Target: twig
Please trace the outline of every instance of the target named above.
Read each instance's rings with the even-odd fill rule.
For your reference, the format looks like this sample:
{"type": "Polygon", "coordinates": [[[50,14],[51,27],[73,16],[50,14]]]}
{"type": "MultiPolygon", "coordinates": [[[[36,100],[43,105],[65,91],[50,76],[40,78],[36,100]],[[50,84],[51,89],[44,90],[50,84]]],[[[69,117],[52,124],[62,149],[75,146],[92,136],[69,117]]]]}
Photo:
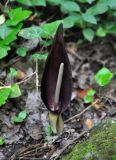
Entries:
{"type": "Polygon", "coordinates": [[[68,121],[74,120],[74,119],[79,117],[92,107],[94,105],[97,103],[98,103],[99,100],[98,99],[90,105],[79,113],[73,116],[64,122],[65,123],[70,122],[68,121]]]}
{"type": "Polygon", "coordinates": [[[15,84],[21,84],[29,80],[32,76],[36,74],[36,71],[34,72],[30,75],[26,77],[23,81],[18,82],[15,84]]]}

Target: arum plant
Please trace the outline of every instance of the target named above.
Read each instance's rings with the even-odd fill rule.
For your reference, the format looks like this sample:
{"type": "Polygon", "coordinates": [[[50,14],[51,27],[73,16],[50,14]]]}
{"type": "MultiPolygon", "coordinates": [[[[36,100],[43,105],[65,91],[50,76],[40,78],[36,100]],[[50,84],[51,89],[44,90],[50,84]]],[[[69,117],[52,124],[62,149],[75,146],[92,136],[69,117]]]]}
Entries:
{"type": "Polygon", "coordinates": [[[72,90],[72,81],[71,68],[67,53],[65,49],[65,46],[63,38],[63,26],[64,25],[60,24],[56,32],[50,54],[49,54],[46,62],[44,71],[41,83],[41,96],[44,103],[50,112],[49,113],[49,118],[51,126],[52,129],[54,133],[60,133],[63,129],[63,122],[61,114],[66,110],[68,105],[70,101],[72,90]]]}

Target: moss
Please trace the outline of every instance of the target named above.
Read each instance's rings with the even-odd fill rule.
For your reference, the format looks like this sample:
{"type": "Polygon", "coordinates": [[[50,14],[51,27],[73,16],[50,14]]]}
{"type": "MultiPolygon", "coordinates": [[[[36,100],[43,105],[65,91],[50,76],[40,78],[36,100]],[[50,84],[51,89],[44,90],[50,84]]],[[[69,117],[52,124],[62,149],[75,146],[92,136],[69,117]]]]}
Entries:
{"type": "Polygon", "coordinates": [[[116,123],[115,123],[110,120],[106,120],[108,121],[104,121],[101,123],[96,127],[91,130],[89,139],[81,143],[76,144],[76,145],[71,153],[67,155],[62,157],[61,159],[64,160],[111,160],[116,158],[114,158],[116,154],[116,143],[115,139],[116,123]]]}

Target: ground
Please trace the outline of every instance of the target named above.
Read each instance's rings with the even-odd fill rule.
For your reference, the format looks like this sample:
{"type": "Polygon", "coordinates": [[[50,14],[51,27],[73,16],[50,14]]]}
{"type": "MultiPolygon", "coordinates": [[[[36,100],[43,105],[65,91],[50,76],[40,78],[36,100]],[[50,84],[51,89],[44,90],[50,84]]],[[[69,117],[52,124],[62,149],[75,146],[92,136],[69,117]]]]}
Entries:
{"type": "MultiPolygon", "coordinates": [[[[92,153],[88,153],[86,157],[92,154],[96,153],[96,149],[91,141],[94,141],[95,145],[99,145],[97,154],[99,155],[104,145],[103,139],[97,142],[97,137],[101,138],[107,134],[109,135],[111,140],[108,144],[113,148],[113,138],[115,138],[114,132],[109,131],[114,128],[114,123],[108,130],[98,133],[92,136],[93,132],[89,135],[91,129],[99,124],[103,120],[111,119],[111,121],[116,121],[116,77],[114,77],[109,85],[100,89],[96,84],[94,78],[95,73],[103,66],[108,67],[112,72],[116,72],[116,55],[115,42],[113,37],[108,37],[104,39],[96,40],[91,43],[87,43],[80,47],[74,42],[66,42],[66,47],[71,64],[72,70],[73,85],[73,89],[71,101],[67,110],[63,114],[64,124],[65,122],[63,134],[59,135],[55,135],[51,134],[49,137],[49,130],[48,111],[42,102],[40,95],[40,85],[37,91],[36,84],[36,76],[34,73],[36,69],[36,64],[30,59],[30,54],[25,58],[20,58],[14,57],[9,63],[8,58],[1,62],[0,76],[0,80],[6,84],[10,84],[14,82],[18,82],[21,88],[22,92],[22,96],[18,98],[8,101],[4,107],[1,107],[0,116],[0,134],[4,137],[5,141],[5,145],[0,148],[0,160],[9,159],[13,160],[18,159],[31,159],[29,158],[49,159],[53,160],[57,159],[65,153],[66,151],[69,156],[76,157],[76,160],[78,160],[76,154],[77,152],[81,158],[83,153],[87,153],[91,148],[92,153]],[[84,104],[83,100],[79,96],[81,90],[86,89],[90,87],[96,89],[97,93],[94,100],[93,104],[84,104]],[[15,68],[24,72],[27,78],[23,82],[23,80],[12,79],[7,76],[9,66],[15,68]],[[14,116],[22,110],[26,110],[28,113],[28,115],[24,122],[20,124],[15,124],[13,120],[14,116]],[[75,146],[74,150],[74,154],[73,156],[69,153],[77,141],[81,142],[75,146]]],[[[38,62],[39,79],[41,82],[41,78],[43,70],[44,62],[38,62]]],[[[113,151],[112,156],[115,155],[113,151]]],[[[112,160],[116,159],[112,157],[112,160]]]]}

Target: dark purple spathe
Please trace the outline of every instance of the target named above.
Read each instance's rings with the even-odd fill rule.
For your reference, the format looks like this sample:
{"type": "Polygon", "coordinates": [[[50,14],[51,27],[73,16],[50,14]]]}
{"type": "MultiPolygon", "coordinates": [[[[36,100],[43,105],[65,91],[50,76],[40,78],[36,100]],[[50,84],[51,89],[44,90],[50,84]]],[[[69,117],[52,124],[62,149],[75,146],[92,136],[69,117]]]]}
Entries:
{"type": "Polygon", "coordinates": [[[66,109],[71,97],[72,89],[72,80],[71,69],[69,61],[65,47],[63,37],[63,26],[64,25],[60,24],[57,30],[53,43],[50,54],[49,54],[46,62],[44,71],[41,84],[41,96],[44,103],[48,109],[49,110],[52,112],[57,113],[61,113],[66,109]],[[60,93],[59,103],[57,104],[56,105],[54,100],[56,85],[58,76],[59,68],[61,63],[64,63],[64,69],[62,83],[60,93]]]}

